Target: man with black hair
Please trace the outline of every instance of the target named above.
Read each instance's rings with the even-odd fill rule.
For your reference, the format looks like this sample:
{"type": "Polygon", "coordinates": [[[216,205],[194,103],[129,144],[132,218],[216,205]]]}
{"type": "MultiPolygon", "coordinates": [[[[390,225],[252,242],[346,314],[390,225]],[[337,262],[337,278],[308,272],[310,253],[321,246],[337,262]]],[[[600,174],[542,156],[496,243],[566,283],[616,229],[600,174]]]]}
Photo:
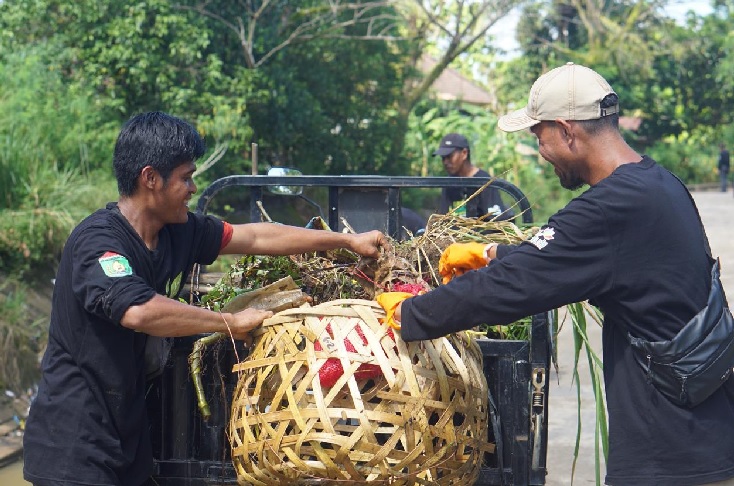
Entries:
{"type": "Polygon", "coordinates": [[[631,344],[630,336],[652,342],[669,341],[706,306],[712,281],[712,259],[697,211],[683,183],[649,157],[636,153],[624,140],[620,132],[618,96],[604,78],[589,68],[569,63],[541,75],[532,86],[527,106],[498,120],[499,129],[510,132],[528,129],[536,136],[540,155],[553,166],[563,188],[576,189],[586,184],[590,188],[557,212],[535,235],[518,245],[454,243],[443,252],[439,270],[447,284],[415,298],[391,291],[377,297],[393,327],[401,325],[401,337],[407,341],[430,339],[485,323],[506,325],[526,316],[588,300],[603,312],[603,364],[609,426],[606,484],[640,486],[685,486],[734,483],[734,380],[730,377],[703,402],[691,408],[678,405],[654,386],[631,344]]]}
{"type": "Polygon", "coordinates": [[[273,312],[251,309],[235,313],[220,313],[182,303],[177,298],[193,264],[210,264],[221,254],[283,255],[345,247],[364,256],[377,257],[386,237],[377,231],[354,235],[265,223],[231,225],[212,216],[190,213],[188,205],[197,188],[192,178],[196,161],[205,153],[204,141],[193,126],[166,113],[154,112],[134,116],[123,126],[115,145],[113,162],[120,199],[89,216],[74,229],[65,246],[56,278],[47,347],[42,364],[42,374],[38,394],[31,407],[24,437],[24,478],[35,485],[82,485],[139,486],[147,482],[154,469],[145,400],[146,374],[145,350],[149,339],[224,332],[239,340],[248,340],[250,332],[273,312]]]}
{"type": "MultiPolygon", "coordinates": [[[[452,187],[442,188],[439,208],[439,212],[444,214],[453,211],[459,216],[478,218],[505,220],[515,217],[512,211],[507,208],[501,197],[500,190],[490,185],[477,195],[469,199],[480,187],[452,187]]],[[[438,148],[433,152],[433,156],[440,156],[446,172],[453,177],[473,177],[490,179],[489,173],[473,165],[471,158],[471,152],[468,140],[464,136],[457,133],[450,133],[443,137],[438,148]]]]}

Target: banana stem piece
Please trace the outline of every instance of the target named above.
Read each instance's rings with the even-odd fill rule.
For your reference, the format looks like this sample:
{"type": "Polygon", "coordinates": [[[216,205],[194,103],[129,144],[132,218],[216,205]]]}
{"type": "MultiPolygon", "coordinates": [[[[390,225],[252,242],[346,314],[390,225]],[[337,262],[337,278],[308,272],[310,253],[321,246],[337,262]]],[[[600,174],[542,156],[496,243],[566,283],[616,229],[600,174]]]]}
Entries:
{"type": "Polygon", "coordinates": [[[197,400],[197,405],[204,420],[208,421],[211,415],[210,409],[204,393],[201,377],[201,360],[202,352],[205,347],[225,339],[227,336],[225,333],[217,332],[204,337],[195,341],[192,352],[189,356],[189,366],[190,372],[193,382],[197,400]]]}
{"type": "MultiPolygon", "coordinates": [[[[238,312],[247,308],[252,308],[277,312],[285,309],[297,307],[309,301],[310,297],[301,291],[289,276],[274,283],[253,291],[239,295],[226,304],[222,309],[223,312],[238,312]]],[[[211,413],[204,391],[201,378],[202,366],[202,353],[207,346],[214,344],[228,337],[227,333],[217,332],[199,339],[194,344],[193,349],[188,359],[189,363],[189,368],[197,399],[197,405],[204,420],[209,420],[211,413]]]]}

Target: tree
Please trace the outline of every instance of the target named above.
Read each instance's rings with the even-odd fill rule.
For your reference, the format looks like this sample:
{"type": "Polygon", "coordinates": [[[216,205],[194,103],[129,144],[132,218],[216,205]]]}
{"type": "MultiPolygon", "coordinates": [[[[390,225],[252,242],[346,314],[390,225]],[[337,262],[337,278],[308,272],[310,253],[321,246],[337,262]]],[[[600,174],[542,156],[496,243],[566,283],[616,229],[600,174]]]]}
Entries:
{"type": "Polygon", "coordinates": [[[720,12],[704,17],[690,12],[688,23],[683,27],[664,15],[663,2],[653,1],[630,2],[626,1],[604,2],[600,0],[569,0],[564,3],[537,3],[528,7],[518,30],[524,55],[502,68],[508,74],[499,92],[506,101],[518,101],[517,79],[525,79],[527,87],[541,73],[566,61],[572,61],[592,67],[599,72],[612,84],[622,100],[622,115],[640,117],[644,121],[635,135],[640,150],[667,136],[678,136],[704,126],[712,126],[729,122],[732,105],[731,91],[721,89],[721,73],[725,71],[725,40],[729,34],[728,17],[720,12]]]}
{"type": "Polygon", "coordinates": [[[258,2],[249,1],[229,2],[196,2],[192,4],[177,3],[176,8],[192,11],[214,20],[237,37],[246,68],[253,69],[261,67],[283,49],[296,44],[323,38],[384,41],[397,39],[395,33],[398,27],[398,19],[389,8],[390,0],[362,1],[331,0],[327,2],[303,0],[296,5],[292,2],[277,0],[262,0],[258,2]]]}
{"type": "MultiPolygon", "coordinates": [[[[65,83],[94,91],[108,121],[118,125],[134,113],[152,110],[164,110],[193,121],[206,131],[206,135],[217,142],[227,138],[236,140],[249,134],[242,100],[247,94],[247,83],[224,73],[222,62],[208,51],[210,44],[208,33],[195,16],[172,9],[167,0],[151,0],[141,3],[88,0],[71,1],[57,0],[21,0],[0,3],[0,26],[7,35],[3,38],[4,45],[12,49],[28,45],[53,45],[56,52],[45,59],[50,69],[62,73],[65,83]]],[[[93,162],[107,166],[108,158],[93,162]]]]}
{"type": "Polygon", "coordinates": [[[271,164],[297,167],[305,173],[352,174],[366,174],[394,170],[388,157],[390,136],[393,124],[392,108],[400,94],[401,81],[399,57],[385,43],[367,43],[349,39],[336,43],[322,38],[305,44],[295,45],[277,55],[272,62],[259,68],[263,75],[260,80],[269,83],[261,88],[270,95],[250,104],[249,110],[255,135],[261,146],[261,153],[271,164]]]}
{"type": "Polygon", "coordinates": [[[396,0],[395,4],[404,19],[404,29],[412,38],[407,48],[408,75],[397,108],[395,127],[392,138],[390,159],[396,161],[402,156],[410,116],[419,101],[423,98],[440,75],[457,57],[465,53],[477,43],[491,44],[487,31],[514,7],[519,4],[520,0],[455,0],[451,1],[439,0],[396,0]],[[428,73],[422,73],[419,67],[422,60],[425,55],[432,55],[437,60],[434,66],[428,73]]]}
{"type": "Polygon", "coordinates": [[[204,174],[204,178],[250,171],[250,142],[258,142],[264,163],[305,164],[305,170],[322,172],[326,165],[328,171],[361,171],[384,165],[386,128],[391,118],[389,112],[400,93],[393,88],[400,80],[399,50],[384,41],[396,16],[386,2],[305,0],[296,5],[284,0],[253,2],[212,1],[205,4],[155,0],[131,4],[109,1],[20,0],[12,5],[0,3],[5,24],[14,37],[6,42],[18,44],[41,42],[52,36],[64,52],[57,60],[49,59],[72,82],[93,86],[117,123],[138,111],[161,109],[194,121],[222,160],[204,174]],[[247,26],[246,36],[236,26],[247,26]],[[49,24],[57,29],[42,31],[49,24]]]}
{"type": "Polygon", "coordinates": [[[283,0],[267,0],[259,2],[239,2],[221,1],[178,3],[176,8],[195,14],[205,21],[218,57],[223,60],[225,71],[248,77],[251,91],[246,108],[253,131],[252,141],[258,143],[258,158],[266,164],[295,166],[307,173],[368,173],[382,170],[388,160],[385,140],[389,138],[393,116],[391,112],[400,93],[396,88],[402,82],[400,50],[387,41],[394,40],[398,18],[389,1],[343,1],[305,0],[297,4],[283,0]]]}

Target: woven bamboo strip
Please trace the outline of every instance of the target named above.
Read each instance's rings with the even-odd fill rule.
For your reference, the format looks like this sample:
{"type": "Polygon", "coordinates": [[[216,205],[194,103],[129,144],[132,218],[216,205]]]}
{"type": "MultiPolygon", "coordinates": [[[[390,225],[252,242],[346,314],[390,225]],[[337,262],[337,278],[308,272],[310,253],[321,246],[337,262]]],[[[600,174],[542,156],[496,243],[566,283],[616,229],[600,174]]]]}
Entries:
{"type": "Polygon", "coordinates": [[[350,299],[282,311],[266,321],[256,333],[250,355],[233,369],[239,376],[233,400],[230,433],[233,460],[240,484],[274,485],[279,484],[318,484],[465,485],[475,482],[485,454],[493,451],[493,445],[487,442],[487,386],[482,368],[482,356],[475,342],[464,335],[453,335],[430,341],[408,343],[379,322],[385,314],[376,302],[350,299]]]}

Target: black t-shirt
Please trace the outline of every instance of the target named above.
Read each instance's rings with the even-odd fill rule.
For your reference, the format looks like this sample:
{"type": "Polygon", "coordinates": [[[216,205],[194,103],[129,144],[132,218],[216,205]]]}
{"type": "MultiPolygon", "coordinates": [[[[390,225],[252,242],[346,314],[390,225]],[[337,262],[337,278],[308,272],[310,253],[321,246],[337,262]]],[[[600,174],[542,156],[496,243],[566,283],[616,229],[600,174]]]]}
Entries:
{"type": "Polygon", "coordinates": [[[604,312],[603,357],[609,426],[609,451],[606,480],[612,485],[689,485],[722,480],[734,476],[734,380],[730,380],[704,403],[692,409],[679,408],[662,396],[647,379],[632,355],[626,332],[651,341],[669,339],[706,304],[710,283],[710,261],[704,249],[704,239],[699,218],[682,184],[647,156],[641,162],[622,165],[615,172],[569,203],[529,240],[515,247],[499,246],[499,256],[485,268],[469,272],[426,294],[406,300],[402,308],[402,337],[406,340],[430,339],[480,324],[507,324],[526,316],[589,299],[604,312]]]}
{"type": "Polygon", "coordinates": [[[122,327],[120,321],[128,307],[148,302],[156,293],[173,297],[177,296],[193,263],[211,264],[218,256],[224,224],[216,218],[189,213],[188,223],[166,226],[160,231],[157,249],[150,251],[119,211],[115,202],[89,216],[72,232],[64,248],[55,283],[48,344],[42,363],[42,376],[37,396],[31,407],[24,437],[24,476],[35,485],[111,485],[138,486],[151,475],[153,464],[145,402],[145,365],[144,354],[147,335],[122,327]]]}
{"type": "MultiPolygon", "coordinates": [[[[476,218],[488,215],[487,219],[509,220],[513,218],[514,214],[512,210],[507,208],[505,203],[501,200],[500,190],[490,185],[486,188],[478,195],[470,200],[462,207],[457,210],[456,214],[460,216],[476,218]]],[[[476,187],[449,187],[442,189],[439,209],[440,213],[445,214],[457,207],[464,201],[468,199],[480,188],[476,187]]],[[[484,178],[490,179],[489,174],[485,171],[480,169],[473,177],[484,178]]]]}

